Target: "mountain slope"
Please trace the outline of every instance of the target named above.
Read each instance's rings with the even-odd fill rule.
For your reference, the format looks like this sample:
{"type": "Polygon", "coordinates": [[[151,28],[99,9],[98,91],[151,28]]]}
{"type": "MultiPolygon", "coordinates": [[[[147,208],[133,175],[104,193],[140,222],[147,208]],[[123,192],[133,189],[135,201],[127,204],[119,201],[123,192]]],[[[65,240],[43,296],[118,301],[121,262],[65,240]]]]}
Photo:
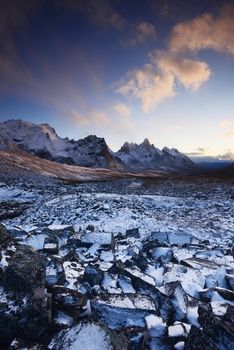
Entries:
{"type": "Polygon", "coordinates": [[[175,149],[169,149],[165,147],[161,150],[157,148],[146,139],[140,144],[130,143],[126,142],[117,153],[112,152],[107,145],[104,138],[100,138],[94,135],[91,135],[77,141],[59,137],[54,129],[50,125],[46,124],[36,125],[32,123],[20,120],[9,120],[4,122],[0,123],[0,137],[5,140],[11,145],[15,144],[19,148],[39,157],[54,161],[71,165],[77,165],[82,167],[114,169],[120,171],[124,171],[139,172],[147,170],[152,171],[156,170],[169,171],[179,173],[189,173],[197,170],[196,165],[186,156],[175,149]]]}
{"type": "Polygon", "coordinates": [[[99,138],[93,135],[91,135],[83,139],[76,141],[65,138],[60,138],[52,127],[47,124],[36,125],[32,123],[19,120],[9,120],[0,124],[0,136],[8,141],[8,142],[17,144],[21,148],[42,158],[56,161],[62,163],[79,165],[85,167],[95,167],[117,169],[122,170],[123,166],[120,160],[116,159],[103,138],[99,138]]]}
{"type": "Polygon", "coordinates": [[[185,155],[179,152],[178,150],[165,147],[161,150],[157,148],[152,144],[150,144],[149,140],[145,139],[141,144],[131,143],[125,142],[121,148],[116,154],[117,157],[132,170],[138,170],[136,169],[145,170],[165,170],[165,169],[173,171],[189,171],[196,170],[196,165],[185,155]]]}

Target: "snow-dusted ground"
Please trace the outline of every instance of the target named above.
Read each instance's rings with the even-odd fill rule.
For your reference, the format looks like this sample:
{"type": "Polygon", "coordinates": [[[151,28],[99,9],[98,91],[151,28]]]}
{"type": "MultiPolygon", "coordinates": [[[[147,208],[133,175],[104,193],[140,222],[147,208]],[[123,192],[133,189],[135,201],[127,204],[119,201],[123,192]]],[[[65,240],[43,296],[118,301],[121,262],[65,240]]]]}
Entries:
{"type": "MultiPolygon", "coordinates": [[[[50,349],[111,349],[113,344],[109,332],[122,332],[131,344],[141,344],[138,349],[145,349],[144,341],[137,343],[147,335],[149,349],[183,349],[192,327],[197,326],[209,338],[198,314],[200,306],[210,304],[212,315],[221,321],[234,305],[234,264],[233,251],[234,229],[234,203],[233,183],[229,182],[186,179],[168,179],[148,183],[139,180],[129,181],[72,185],[54,183],[37,185],[21,183],[1,184],[0,191],[0,201],[9,202],[31,201],[30,207],[20,216],[5,220],[4,224],[19,244],[25,244],[44,254],[47,260],[46,271],[47,286],[52,290],[54,301],[54,322],[63,330],[54,334],[48,345],[50,349]],[[89,300],[81,306],[82,318],[75,316],[72,309],[77,307],[76,293],[81,293],[89,300]],[[49,252],[48,248],[59,246],[57,252],[49,252]],[[138,227],[139,231],[125,231],[138,227]],[[56,289],[58,284],[61,289],[60,293],[56,289]],[[101,327],[96,322],[101,320],[101,327]],[[78,346],[83,341],[84,347],[78,346]]],[[[5,270],[12,253],[3,249],[0,267],[5,270]]],[[[8,300],[2,289],[2,300],[8,300]]],[[[234,340],[227,338],[229,345],[234,344],[234,340]]],[[[226,335],[221,340],[225,343],[226,335]]],[[[10,301],[8,309],[12,310],[10,301]]],[[[126,349],[120,345],[118,349],[126,349]]]]}
{"type": "MultiPolygon", "coordinates": [[[[153,231],[172,232],[181,232],[187,233],[201,240],[208,240],[219,247],[230,246],[234,235],[234,207],[232,198],[222,198],[222,195],[203,199],[191,197],[168,196],[149,194],[145,195],[106,193],[83,193],[73,190],[73,194],[61,194],[52,198],[46,195],[43,199],[38,196],[35,204],[26,212],[24,216],[6,222],[7,225],[14,226],[29,230],[30,226],[48,226],[52,229],[61,228],[60,225],[73,225],[76,230],[80,228],[85,229],[88,224],[94,225],[96,231],[102,231],[115,233],[121,233],[130,228],[139,227],[142,237],[145,237],[153,231]]],[[[33,197],[32,193],[22,192],[16,189],[8,190],[0,189],[0,194],[9,199],[10,194],[15,200],[17,193],[19,200],[24,198],[28,199],[33,197]]]]}

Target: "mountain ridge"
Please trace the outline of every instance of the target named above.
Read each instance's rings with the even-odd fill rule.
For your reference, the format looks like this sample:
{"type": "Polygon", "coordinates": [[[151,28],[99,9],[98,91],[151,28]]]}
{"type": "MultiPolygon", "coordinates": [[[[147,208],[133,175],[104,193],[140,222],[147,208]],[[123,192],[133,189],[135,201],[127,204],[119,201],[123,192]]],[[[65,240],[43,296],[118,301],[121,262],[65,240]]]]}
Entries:
{"type": "Polygon", "coordinates": [[[129,170],[134,172],[148,170],[162,170],[178,172],[188,172],[196,170],[196,165],[185,155],[173,148],[171,149],[165,147],[161,150],[157,148],[146,139],[140,144],[125,142],[118,152],[113,152],[108,146],[104,138],[97,137],[96,135],[90,135],[82,139],[76,140],[59,137],[55,129],[46,123],[40,124],[36,124],[19,119],[11,119],[0,123],[0,137],[7,141],[8,143],[17,145],[17,147],[37,156],[50,160],[71,165],[77,165],[81,167],[115,169],[121,171],[127,171],[129,170]]]}

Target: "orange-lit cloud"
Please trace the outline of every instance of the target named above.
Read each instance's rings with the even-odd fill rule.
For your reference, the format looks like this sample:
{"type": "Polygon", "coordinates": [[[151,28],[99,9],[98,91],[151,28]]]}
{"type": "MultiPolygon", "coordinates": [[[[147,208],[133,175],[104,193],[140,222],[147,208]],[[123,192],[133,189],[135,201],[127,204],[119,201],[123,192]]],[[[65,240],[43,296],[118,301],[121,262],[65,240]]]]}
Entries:
{"type": "Polygon", "coordinates": [[[233,125],[234,127],[234,120],[226,119],[222,119],[221,121],[220,119],[219,126],[219,127],[223,129],[232,127],[233,125]]]}
{"type": "Polygon", "coordinates": [[[177,82],[181,83],[185,88],[195,90],[202,86],[200,85],[209,79],[211,72],[207,64],[203,62],[185,58],[175,55],[168,51],[154,51],[149,54],[150,62],[141,68],[130,71],[125,77],[120,80],[117,84],[116,92],[126,96],[140,100],[142,104],[142,110],[146,113],[152,110],[161,102],[176,95],[176,89],[175,87],[177,82]]]}
{"type": "Polygon", "coordinates": [[[176,95],[176,83],[182,84],[187,89],[195,91],[205,82],[211,77],[211,70],[207,63],[196,59],[187,58],[185,55],[186,51],[195,52],[205,48],[212,49],[221,52],[226,52],[234,54],[234,5],[226,5],[221,10],[219,16],[215,17],[210,14],[205,14],[189,21],[179,23],[175,26],[170,34],[168,50],[158,50],[154,51],[149,54],[149,62],[145,64],[142,68],[137,68],[128,72],[124,77],[117,82],[116,92],[128,97],[140,100],[142,105],[142,111],[147,112],[152,110],[161,102],[176,95]]]}
{"type": "Polygon", "coordinates": [[[116,92],[126,96],[140,100],[142,104],[142,110],[147,113],[151,110],[160,102],[166,99],[175,95],[174,86],[174,78],[172,74],[160,74],[156,71],[155,67],[151,64],[147,64],[141,68],[133,70],[127,73],[127,75],[117,83],[116,92]]]}
{"type": "Polygon", "coordinates": [[[180,55],[175,55],[169,52],[159,52],[155,51],[157,52],[151,54],[151,59],[154,60],[160,70],[166,73],[171,73],[180,83],[184,85],[185,88],[189,88],[195,90],[199,88],[201,84],[208,80],[211,74],[211,72],[207,64],[204,62],[196,60],[193,60],[179,56],[180,55]]]}
{"type": "Polygon", "coordinates": [[[230,4],[224,6],[221,10],[218,16],[214,16],[208,13],[202,15],[194,19],[179,23],[173,28],[170,39],[170,50],[178,52],[183,50],[184,51],[188,50],[196,52],[202,49],[212,49],[219,52],[226,52],[232,54],[234,54],[234,6],[230,4]]]}
{"type": "Polygon", "coordinates": [[[233,137],[234,135],[234,129],[230,131],[225,133],[225,136],[229,136],[228,137],[230,136],[233,137]]]}
{"type": "Polygon", "coordinates": [[[125,104],[121,102],[119,102],[114,105],[114,107],[115,111],[120,115],[127,118],[130,117],[131,113],[131,108],[125,104]]]}
{"type": "Polygon", "coordinates": [[[81,126],[91,125],[95,124],[96,125],[103,126],[107,126],[111,124],[111,120],[107,114],[103,112],[101,112],[95,111],[84,116],[84,115],[76,111],[71,111],[68,116],[73,122],[81,126]]]}

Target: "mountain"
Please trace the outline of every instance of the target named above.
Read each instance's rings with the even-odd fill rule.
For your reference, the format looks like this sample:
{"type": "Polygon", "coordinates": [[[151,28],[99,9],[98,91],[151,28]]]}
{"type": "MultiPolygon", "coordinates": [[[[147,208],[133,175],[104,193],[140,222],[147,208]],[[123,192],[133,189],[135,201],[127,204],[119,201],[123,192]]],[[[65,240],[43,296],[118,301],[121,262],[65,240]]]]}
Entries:
{"type": "Polygon", "coordinates": [[[5,143],[8,142],[8,147],[12,147],[17,144],[17,148],[25,151],[42,158],[65,164],[91,168],[99,168],[114,169],[120,171],[142,172],[147,170],[152,171],[193,172],[197,170],[196,165],[185,155],[174,149],[169,149],[165,146],[161,151],[157,148],[146,139],[140,144],[131,143],[125,142],[119,151],[115,153],[108,147],[104,138],[100,138],[94,135],[91,135],[79,140],[72,140],[68,138],[62,138],[58,136],[54,128],[47,124],[43,124],[37,125],[30,122],[19,120],[10,120],[0,123],[0,137],[5,143]]]}
{"type": "Polygon", "coordinates": [[[141,144],[131,143],[125,142],[121,148],[116,154],[117,157],[132,170],[165,170],[165,169],[173,171],[193,171],[197,169],[196,165],[185,155],[179,152],[178,150],[165,147],[161,150],[157,148],[152,144],[151,145],[147,137],[141,144]]]}
{"type": "Polygon", "coordinates": [[[103,138],[92,135],[78,141],[70,140],[67,138],[60,138],[57,134],[54,128],[47,124],[36,125],[32,123],[20,120],[8,120],[0,124],[0,136],[9,142],[15,144],[20,148],[40,157],[62,163],[78,165],[84,167],[117,169],[122,170],[123,166],[120,160],[115,157],[103,138]]]}

